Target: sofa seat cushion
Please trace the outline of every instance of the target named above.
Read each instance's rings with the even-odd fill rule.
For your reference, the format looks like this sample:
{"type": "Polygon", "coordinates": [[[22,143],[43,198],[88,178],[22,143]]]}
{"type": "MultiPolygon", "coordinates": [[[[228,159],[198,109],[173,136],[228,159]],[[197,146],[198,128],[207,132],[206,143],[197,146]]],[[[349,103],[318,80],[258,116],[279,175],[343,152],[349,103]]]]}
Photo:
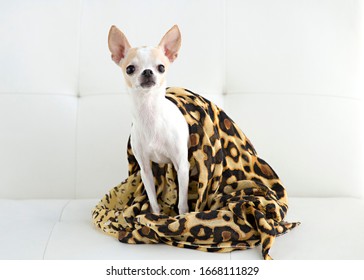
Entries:
{"type": "Polygon", "coordinates": [[[117,239],[111,237],[101,232],[93,224],[91,217],[91,211],[98,202],[96,198],[95,200],[76,200],[70,201],[65,209],[60,220],[55,226],[44,256],[45,259],[126,259],[130,260],[147,259],[201,259],[224,260],[230,260],[230,254],[207,254],[203,252],[194,252],[194,250],[184,250],[162,244],[147,244],[133,245],[120,243],[117,239]]]}
{"type": "Polygon", "coordinates": [[[0,199],[0,219],[1,223],[0,238],[0,259],[43,259],[46,248],[54,227],[61,217],[62,212],[68,202],[67,200],[14,200],[0,199]]]}
{"type": "MultiPolygon", "coordinates": [[[[230,253],[207,253],[194,250],[177,248],[161,244],[149,245],[145,244],[137,245],[124,244],[98,230],[92,223],[91,211],[99,199],[55,200],[2,200],[0,202],[0,217],[1,221],[0,242],[0,259],[127,259],[131,260],[144,259],[178,259],[245,260],[252,259],[261,260],[261,255],[259,247],[243,251],[237,251],[230,253]]],[[[309,260],[330,259],[362,259],[362,254],[364,247],[362,240],[362,232],[364,232],[364,220],[361,215],[364,211],[364,200],[352,198],[290,198],[290,207],[287,220],[301,220],[301,226],[283,238],[277,238],[271,252],[275,259],[305,259],[309,260]]]]}
{"type": "MultiPolygon", "coordinates": [[[[292,231],[283,238],[277,238],[271,252],[275,259],[298,260],[359,260],[363,259],[364,244],[363,240],[364,224],[364,220],[362,216],[364,212],[364,199],[346,198],[339,198],[290,198],[289,203],[290,207],[288,211],[287,219],[292,220],[301,220],[301,225],[297,229],[292,231]]],[[[232,259],[252,259],[248,255],[241,252],[232,252],[232,259]]],[[[255,252],[256,258],[260,256],[255,252]]]]}

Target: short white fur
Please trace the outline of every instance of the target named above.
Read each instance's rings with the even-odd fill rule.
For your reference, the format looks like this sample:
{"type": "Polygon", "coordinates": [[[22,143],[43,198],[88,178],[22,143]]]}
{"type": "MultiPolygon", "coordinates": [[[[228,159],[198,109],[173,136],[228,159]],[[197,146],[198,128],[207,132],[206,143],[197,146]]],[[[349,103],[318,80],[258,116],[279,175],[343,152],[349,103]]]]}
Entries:
{"type": "Polygon", "coordinates": [[[109,33],[109,48],[112,54],[112,59],[122,68],[128,89],[133,103],[132,114],[131,145],[136,159],[141,169],[141,176],[151,207],[151,211],[156,214],[160,213],[151,165],[151,161],[162,164],[172,163],[177,173],[179,185],[178,204],[179,213],[183,214],[189,212],[188,205],[189,163],[188,158],[189,132],[187,122],[175,104],[165,98],[166,90],[165,76],[170,63],[177,57],[181,41],[181,36],[178,28],[175,24],[165,35],[157,47],[149,47],[131,48],[124,34],[113,25],[109,33]],[[127,74],[127,66],[134,66],[134,72],[127,74]],[[162,72],[157,69],[161,64],[166,70],[162,72]],[[146,81],[153,81],[153,84],[142,85],[146,81]],[[147,76],[146,71],[150,71],[154,74],[147,76]]]}

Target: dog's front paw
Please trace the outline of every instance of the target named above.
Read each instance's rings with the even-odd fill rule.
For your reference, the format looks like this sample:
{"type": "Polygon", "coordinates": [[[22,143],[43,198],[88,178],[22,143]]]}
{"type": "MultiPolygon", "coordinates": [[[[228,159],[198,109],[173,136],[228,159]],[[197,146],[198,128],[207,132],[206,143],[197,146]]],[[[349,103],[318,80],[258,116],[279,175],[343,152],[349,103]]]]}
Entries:
{"type": "Polygon", "coordinates": [[[179,205],[178,210],[179,208],[179,213],[180,215],[188,213],[189,211],[188,205],[179,205]]]}
{"type": "Polygon", "coordinates": [[[158,215],[160,214],[160,209],[159,205],[151,205],[150,209],[151,207],[151,213],[158,215]]]}

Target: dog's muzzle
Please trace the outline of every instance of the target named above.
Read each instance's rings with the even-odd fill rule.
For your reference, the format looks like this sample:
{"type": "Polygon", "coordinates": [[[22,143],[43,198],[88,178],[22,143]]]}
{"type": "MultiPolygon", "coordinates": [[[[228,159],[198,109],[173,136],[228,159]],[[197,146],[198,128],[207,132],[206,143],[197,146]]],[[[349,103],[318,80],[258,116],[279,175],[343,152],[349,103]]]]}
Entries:
{"type": "Polygon", "coordinates": [[[148,88],[154,86],[156,84],[155,79],[155,77],[152,70],[148,69],[146,69],[142,72],[141,77],[141,81],[140,85],[144,88],[148,88]]]}

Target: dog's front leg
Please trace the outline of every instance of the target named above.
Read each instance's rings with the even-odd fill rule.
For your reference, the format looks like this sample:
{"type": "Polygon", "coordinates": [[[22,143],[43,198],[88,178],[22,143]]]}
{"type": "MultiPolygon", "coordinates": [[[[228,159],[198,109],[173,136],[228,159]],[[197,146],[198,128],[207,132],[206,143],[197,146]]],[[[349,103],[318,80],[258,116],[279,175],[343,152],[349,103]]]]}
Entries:
{"type": "Polygon", "coordinates": [[[147,162],[149,163],[143,163],[141,166],[141,177],[150,203],[151,208],[151,212],[156,214],[160,214],[160,208],[157,201],[157,197],[152,170],[150,165],[150,161],[147,162]]]}
{"type": "Polygon", "coordinates": [[[132,126],[131,143],[133,153],[140,167],[141,173],[141,178],[145,189],[147,194],[148,199],[150,203],[152,213],[159,214],[160,212],[160,208],[157,201],[157,197],[153,174],[151,166],[151,162],[143,149],[142,150],[143,144],[137,140],[141,138],[137,133],[134,126],[132,126]]]}
{"type": "Polygon", "coordinates": [[[176,170],[177,172],[178,180],[179,194],[178,196],[179,200],[178,204],[179,214],[184,214],[189,212],[188,203],[188,195],[189,175],[189,169],[190,165],[187,159],[178,164],[178,166],[175,165],[176,170]]]}

